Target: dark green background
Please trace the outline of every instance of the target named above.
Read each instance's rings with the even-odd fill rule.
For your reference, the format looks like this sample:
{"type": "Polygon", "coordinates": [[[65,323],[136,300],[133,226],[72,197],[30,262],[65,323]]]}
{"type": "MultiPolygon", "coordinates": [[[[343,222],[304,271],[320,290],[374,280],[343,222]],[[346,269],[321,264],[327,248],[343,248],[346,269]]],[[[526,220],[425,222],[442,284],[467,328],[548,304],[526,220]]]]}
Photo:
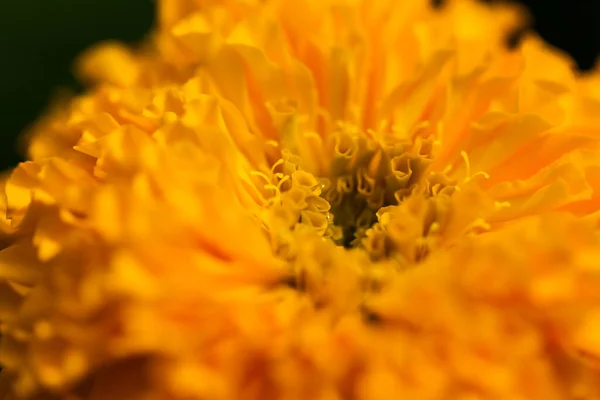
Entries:
{"type": "MultiPolygon", "coordinates": [[[[130,42],[138,41],[152,25],[154,6],[153,0],[0,0],[0,168],[4,169],[19,161],[19,154],[15,149],[16,137],[44,108],[52,94],[60,87],[76,88],[76,83],[70,73],[72,60],[78,53],[92,44],[104,39],[118,39],[130,42]]],[[[522,0],[530,7],[537,20],[536,27],[548,41],[571,52],[582,68],[590,68],[598,52],[600,40],[598,18],[600,14],[600,0],[522,0]]]]}
{"type": "Polygon", "coordinates": [[[78,88],[71,72],[72,61],[80,52],[92,44],[105,39],[117,39],[129,42],[139,41],[153,24],[154,1],[148,0],[0,0],[0,168],[4,169],[19,161],[19,152],[15,150],[16,137],[45,107],[49,99],[61,87],[78,88]]]}

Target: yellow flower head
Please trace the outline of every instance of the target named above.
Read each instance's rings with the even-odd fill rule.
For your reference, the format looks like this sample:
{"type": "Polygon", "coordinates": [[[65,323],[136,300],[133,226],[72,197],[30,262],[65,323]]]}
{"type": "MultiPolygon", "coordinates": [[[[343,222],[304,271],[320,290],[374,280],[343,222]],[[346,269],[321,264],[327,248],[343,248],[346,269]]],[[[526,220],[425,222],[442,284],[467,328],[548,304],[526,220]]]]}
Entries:
{"type": "Polygon", "coordinates": [[[159,0],[157,27],[144,45],[135,49],[109,42],[88,51],[76,64],[90,91],[56,106],[29,133],[28,159],[2,179],[0,230],[0,399],[129,400],[214,400],[557,399],[600,399],[600,212],[600,76],[576,73],[570,60],[529,33],[515,49],[507,49],[506,39],[526,22],[522,11],[512,6],[455,0],[436,10],[426,0],[159,0]]]}

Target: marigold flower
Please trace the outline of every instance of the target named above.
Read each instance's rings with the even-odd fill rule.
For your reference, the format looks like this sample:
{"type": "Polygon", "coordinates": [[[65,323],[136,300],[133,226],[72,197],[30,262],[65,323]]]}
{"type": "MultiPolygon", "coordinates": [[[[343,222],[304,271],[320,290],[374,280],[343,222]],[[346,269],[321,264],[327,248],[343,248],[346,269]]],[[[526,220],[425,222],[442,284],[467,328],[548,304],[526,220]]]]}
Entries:
{"type": "Polygon", "coordinates": [[[568,58],[529,33],[513,51],[504,46],[507,35],[525,24],[524,12],[512,6],[453,0],[437,11],[426,1],[362,0],[160,0],[158,25],[144,46],[134,49],[108,42],[84,53],[77,66],[90,91],[55,106],[29,133],[28,159],[1,180],[0,253],[0,399],[172,400],[281,399],[589,399],[600,398],[600,253],[600,78],[596,72],[582,77],[568,58]]]}

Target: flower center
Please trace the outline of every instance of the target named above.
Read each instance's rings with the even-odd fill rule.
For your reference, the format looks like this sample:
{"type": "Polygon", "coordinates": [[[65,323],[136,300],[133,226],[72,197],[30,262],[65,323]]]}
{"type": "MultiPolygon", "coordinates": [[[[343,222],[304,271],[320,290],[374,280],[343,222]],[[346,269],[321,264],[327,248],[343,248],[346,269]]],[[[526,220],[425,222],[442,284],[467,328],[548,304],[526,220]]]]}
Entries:
{"type": "Polygon", "coordinates": [[[431,161],[431,142],[421,140],[417,143],[407,140],[385,141],[347,128],[337,132],[334,136],[332,148],[333,156],[330,168],[330,176],[321,180],[324,184],[322,197],[330,203],[335,225],[340,229],[340,235],[335,239],[338,244],[348,248],[359,246],[366,233],[378,220],[378,214],[387,207],[400,204],[404,198],[416,190],[423,179],[423,175],[431,161]]]}
{"type": "Polygon", "coordinates": [[[307,152],[285,150],[283,158],[273,165],[271,171],[255,172],[256,176],[267,182],[264,186],[267,202],[263,220],[270,235],[275,253],[285,260],[296,257],[298,249],[292,236],[307,230],[318,236],[329,238],[340,247],[362,249],[374,261],[395,258],[399,265],[411,265],[420,261],[428,254],[432,239],[431,234],[436,232],[439,216],[443,214],[454,188],[453,183],[445,175],[426,172],[433,159],[433,140],[419,136],[399,139],[398,135],[363,131],[340,124],[339,129],[331,133],[327,142],[318,144],[318,152],[326,162],[307,152]]]}

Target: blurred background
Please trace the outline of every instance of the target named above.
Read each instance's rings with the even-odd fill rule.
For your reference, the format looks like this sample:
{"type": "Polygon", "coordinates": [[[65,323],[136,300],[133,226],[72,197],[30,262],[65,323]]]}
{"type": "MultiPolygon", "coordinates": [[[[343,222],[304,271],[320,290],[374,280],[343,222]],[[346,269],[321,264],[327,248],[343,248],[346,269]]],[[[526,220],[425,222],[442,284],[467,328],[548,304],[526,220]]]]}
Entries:
{"type": "MultiPolygon", "coordinates": [[[[0,169],[8,168],[21,160],[21,155],[16,148],[16,138],[44,109],[49,99],[61,88],[67,87],[77,90],[81,90],[71,73],[71,62],[82,50],[99,41],[107,39],[116,39],[128,42],[135,42],[141,39],[153,23],[154,4],[153,0],[0,0],[0,169]]],[[[535,19],[534,27],[547,41],[571,54],[582,70],[592,68],[600,49],[600,0],[521,0],[530,10],[535,19]]]]}

